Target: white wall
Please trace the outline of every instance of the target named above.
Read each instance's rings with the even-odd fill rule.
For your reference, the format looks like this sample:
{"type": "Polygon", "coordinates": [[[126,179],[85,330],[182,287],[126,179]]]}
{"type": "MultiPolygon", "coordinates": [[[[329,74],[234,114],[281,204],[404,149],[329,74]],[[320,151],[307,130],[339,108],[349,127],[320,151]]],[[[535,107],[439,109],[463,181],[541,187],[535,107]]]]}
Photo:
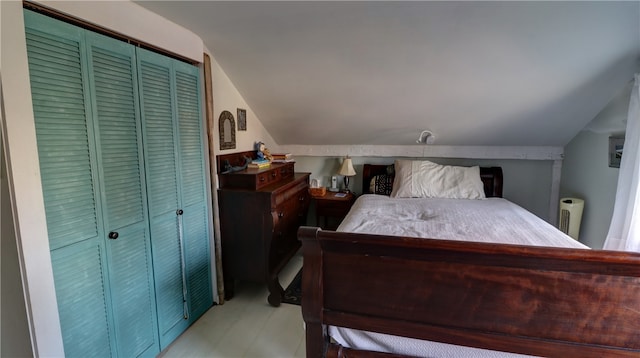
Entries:
{"type": "Polygon", "coordinates": [[[4,159],[4,148],[0,153],[0,220],[1,224],[0,249],[1,256],[0,261],[0,290],[2,294],[0,298],[0,357],[26,357],[33,356],[27,318],[16,243],[16,237],[13,225],[13,216],[11,210],[11,202],[9,198],[9,186],[7,178],[6,163],[4,159]]]}
{"type": "MultiPolygon", "coordinates": [[[[222,154],[253,150],[255,141],[263,141],[269,148],[276,144],[253,111],[248,105],[233,84],[224,71],[219,65],[209,50],[205,48],[205,52],[211,57],[211,67],[213,107],[213,129],[208,131],[211,135],[209,146],[213,156],[222,154]],[[221,113],[226,110],[232,113],[235,121],[236,129],[236,147],[232,149],[220,150],[219,119],[221,113]],[[246,109],[246,131],[238,131],[237,108],[246,109]]],[[[216,250],[220,250],[220,233],[218,201],[217,191],[218,185],[217,169],[215,165],[215,156],[211,158],[212,202],[214,223],[215,242],[216,250]]],[[[221,258],[220,254],[213,252],[211,256],[221,258]]],[[[219,303],[217,297],[214,291],[214,299],[219,303]]],[[[212,268],[220,268],[212,263],[212,268]]]]}
{"type": "MultiPolygon", "coordinates": [[[[515,146],[506,147],[494,146],[457,146],[423,145],[388,146],[376,145],[345,145],[321,146],[283,145],[278,148],[279,151],[292,153],[298,158],[310,158],[301,160],[297,163],[296,170],[300,171],[307,161],[314,163],[310,166],[316,170],[306,170],[317,176],[322,176],[325,180],[337,169],[330,169],[331,164],[318,167],[318,161],[329,159],[337,163],[337,159],[349,155],[354,159],[354,163],[392,163],[394,158],[430,158],[437,163],[469,166],[473,165],[502,166],[505,174],[505,198],[517,203],[553,225],[557,223],[557,202],[559,197],[560,173],[564,149],[559,147],[537,147],[515,146]],[[317,160],[312,157],[322,158],[317,160]]],[[[360,185],[361,177],[355,176],[356,185],[360,185]]]]}
{"type": "MultiPolygon", "coordinates": [[[[468,166],[476,165],[485,166],[502,166],[504,180],[503,197],[527,209],[544,220],[549,221],[549,208],[552,184],[551,182],[553,161],[538,160],[470,159],[410,157],[403,157],[403,159],[430,160],[442,164],[468,166]]],[[[330,176],[336,175],[343,157],[296,156],[296,172],[311,172],[311,178],[321,179],[324,186],[330,186],[330,176]]],[[[394,157],[372,157],[358,156],[352,158],[357,175],[351,179],[350,186],[351,190],[359,194],[362,194],[362,165],[366,163],[373,164],[390,164],[394,163],[394,157]]],[[[339,176],[339,183],[342,188],[342,177],[339,176]]]]}
{"type": "Polygon", "coordinates": [[[608,157],[609,133],[595,133],[587,131],[582,131],[565,147],[565,158],[562,172],[561,189],[561,197],[577,197],[585,200],[585,204],[580,231],[579,240],[593,249],[601,249],[605,241],[614,207],[619,169],[608,167],[608,157]]]}
{"type": "Polygon", "coordinates": [[[27,318],[29,323],[33,352],[35,356],[42,355],[60,356],[64,354],[63,349],[53,280],[39,170],[27,62],[26,46],[21,1],[1,1],[2,31],[2,84],[5,109],[3,127],[5,136],[4,140],[7,162],[9,193],[11,200],[20,269],[24,286],[27,318]]]}
{"type": "Polygon", "coordinates": [[[579,132],[565,148],[565,156],[560,189],[561,197],[577,197],[585,200],[585,204],[580,231],[579,240],[592,248],[601,249],[606,238],[614,207],[619,170],[608,166],[609,136],[623,136],[625,129],[631,85],[627,85],[616,94],[605,108],[586,126],[585,130],[579,132]]]}
{"type": "Polygon", "coordinates": [[[276,147],[276,143],[262,124],[259,119],[243,98],[219,64],[212,58],[212,78],[214,109],[214,117],[215,135],[213,139],[213,147],[216,155],[230,153],[253,150],[255,142],[260,141],[264,142],[267,148],[271,149],[276,147]],[[219,116],[225,110],[231,112],[234,117],[236,125],[236,149],[220,150],[220,142],[218,134],[219,116]],[[246,123],[247,131],[238,131],[237,114],[237,108],[245,109],[247,113],[246,123]]]}
{"type": "MultiPolygon", "coordinates": [[[[1,85],[0,87],[0,130],[1,134],[0,147],[0,290],[1,294],[0,299],[0,356],[7,357],[26,357],[33,356],[33,353],[29,331],[29,325],[25,305],[24,289],[20,267],[12,209],[9,191],[9,184],[7,170],[7,162],[5,158],[4,140],[5,136],[4,105],[4,98],[1,85]]],[[[2,6],[0,6],[0,19],[2,19],[2,6]]],[[[0,46],[0,59],[2,59],[2,46],[0,46]]],[[[2,37],[2,26],[0,26],[0,40],[2,37]]],[[[0,61],[0,74],[2,66],[2,61],[0,61]]]]}
{"type": "Polygon", "coordinates": [[[147,10],[132,2],[126,1],[66,1],[36,0],[37,3],[83,20],[120,33],[130,38],[144,42],[202,63],[203,45],[202,40],[192,32],[154,13],[147,10]]]}

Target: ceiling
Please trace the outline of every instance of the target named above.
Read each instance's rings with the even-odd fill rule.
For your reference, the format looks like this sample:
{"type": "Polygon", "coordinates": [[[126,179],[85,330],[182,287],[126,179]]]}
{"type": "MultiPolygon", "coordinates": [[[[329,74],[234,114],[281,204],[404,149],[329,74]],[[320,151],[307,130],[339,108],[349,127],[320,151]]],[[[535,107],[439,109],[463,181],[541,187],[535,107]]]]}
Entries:
{"type": "Polygon", "coordinates": [[[374,144],[393,145],[414,144],[420,132],[427,129],[435,133],[435,145],[563,146],[603,110],[612,98],[623,89],[638,69],[640,54],[640,2],[416,2],[374,1],[344,2],[286,1],[282,2],[138,1],[140,5],[198,34],[256,115],[278,144],[374,144]]]}

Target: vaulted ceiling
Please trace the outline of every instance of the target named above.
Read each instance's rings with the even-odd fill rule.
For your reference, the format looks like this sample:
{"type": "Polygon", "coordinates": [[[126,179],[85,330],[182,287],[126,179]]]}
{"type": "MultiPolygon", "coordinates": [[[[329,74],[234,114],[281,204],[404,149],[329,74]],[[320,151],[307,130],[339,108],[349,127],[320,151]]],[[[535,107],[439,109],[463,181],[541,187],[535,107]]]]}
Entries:
{"type": "Polygon", "coordinates": [[[437,145],[491,145],[564,146],[602,110],[629,81],[637,70],[640,57],[640,7],[638,2],[484,2],[310,1],[258,2],[236,1],[139,1],[140,5],[198,34],[252,109],[278,144],[414,144],[420,131],[427,129],[435,134],[437,145]]]}

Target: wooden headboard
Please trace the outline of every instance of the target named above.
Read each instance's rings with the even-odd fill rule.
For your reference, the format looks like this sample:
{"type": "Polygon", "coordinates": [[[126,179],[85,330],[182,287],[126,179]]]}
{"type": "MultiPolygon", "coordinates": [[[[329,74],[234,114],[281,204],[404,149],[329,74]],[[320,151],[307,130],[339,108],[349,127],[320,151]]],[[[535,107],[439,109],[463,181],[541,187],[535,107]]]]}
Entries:
{"type": "MultiPolygon", "coordinates": [[[[502,197],[503,185],[503,176],[501,167],[480,167],[480,173],[481,179],[484,185],[484,189],[486,197],[502,197]]],[[[370,181],[375,175],[386,174],[386,169],[389,165],[382,165],[364,164],[363,169],[363,175],[362,188],[363,194],[369,194],[370,181]]]]}

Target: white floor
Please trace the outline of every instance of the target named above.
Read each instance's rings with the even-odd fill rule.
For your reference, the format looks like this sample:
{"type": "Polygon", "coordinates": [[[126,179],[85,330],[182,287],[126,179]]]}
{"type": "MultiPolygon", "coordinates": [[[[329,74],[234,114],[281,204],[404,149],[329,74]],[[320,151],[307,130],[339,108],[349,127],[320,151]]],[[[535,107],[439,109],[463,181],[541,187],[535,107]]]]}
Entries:
{"type": "MultiPolygon", "coordinates": [[[[284,303],[279,307],[271,307],[267,301],[268,292],[266,286],[252,283],[238,282],[234,298],[221,305],[214,306],[197,321],[173,343],[159,355],[163,358],[185,357],[305,357],[304,329],[300,306],[284,303]]],[[[302,256],[297,254],[279,274],[280,284],[286,288],[302,265],[302,256]]]]}

